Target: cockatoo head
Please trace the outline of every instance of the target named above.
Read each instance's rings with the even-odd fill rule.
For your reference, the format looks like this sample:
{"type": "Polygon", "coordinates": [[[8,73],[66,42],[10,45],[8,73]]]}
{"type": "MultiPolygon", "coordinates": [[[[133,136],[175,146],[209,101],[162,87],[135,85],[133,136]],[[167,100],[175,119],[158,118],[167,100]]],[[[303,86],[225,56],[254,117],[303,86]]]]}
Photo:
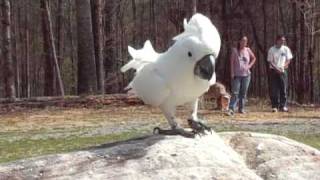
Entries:
{"type": "Polygon", "coordinates": [[[216,60],[220,50],[221,42],[220,36],[217,30],[210,20],[205,16],[198,13],[193,15],[188,23],[186,19],[184,19],[184,30],[185,31],[173,38],[179,46],[179,50],[186,55],[189,60],[193,62],[193,71],[194,75],[202,79],[210,81],[210,84],[214,84],[216,80],[215,77],[215,68],[216,60]]]}

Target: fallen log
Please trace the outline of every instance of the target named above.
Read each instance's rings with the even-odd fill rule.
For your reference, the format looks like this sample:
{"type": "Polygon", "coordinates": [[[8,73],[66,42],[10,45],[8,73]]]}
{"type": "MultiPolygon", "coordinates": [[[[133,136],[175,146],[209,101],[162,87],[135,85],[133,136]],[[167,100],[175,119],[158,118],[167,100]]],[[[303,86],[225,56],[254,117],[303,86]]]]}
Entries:
{"type": "Polygon", "coordinates": [[[106,105],[141,105],[144,103],[135,96],[130,95],[126,94],[107,94],[109,95],[86,96],[75,96],[55,97],[41,97],[25,98],[17,99],[13,101],[6,99],[0,99],[0,108],[2,109],[19,107],[24,108],[42,108],[50,106],[63,107],[100,107],[106,105]]]}

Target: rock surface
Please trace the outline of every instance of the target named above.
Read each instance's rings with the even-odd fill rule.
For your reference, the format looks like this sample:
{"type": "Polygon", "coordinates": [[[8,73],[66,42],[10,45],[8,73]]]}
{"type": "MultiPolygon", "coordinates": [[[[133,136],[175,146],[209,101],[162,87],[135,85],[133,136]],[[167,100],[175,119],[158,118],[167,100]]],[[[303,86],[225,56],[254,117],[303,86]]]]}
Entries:
{"type": "Polygon", "coordinates": [[[306,179],[310,180],[315,179],[320,179],[320,152],[314,148],[280,136],[256,133],[230,132],[203,136],[192,139],[179,136],[167,136],[155,135],[127,141],[108,144],[86,150],[64,154],[50,155],[13,162],[0,165],[0,179],[118,179],[165,179],[216,179],[220,180],[241,179],[247,180],[254,179],[306,179]]]}

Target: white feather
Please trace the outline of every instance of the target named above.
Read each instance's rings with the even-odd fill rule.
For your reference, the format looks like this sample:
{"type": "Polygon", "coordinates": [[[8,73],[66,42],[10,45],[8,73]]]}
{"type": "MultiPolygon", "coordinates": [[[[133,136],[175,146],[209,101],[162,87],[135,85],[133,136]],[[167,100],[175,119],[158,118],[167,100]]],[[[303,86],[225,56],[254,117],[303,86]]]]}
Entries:
{"type": "Polygon", "coordinates": [[[138,72],[139,71],[147,64],[154,62],[157,58],[159,54],[156,52],[152,46],[151,42],[148,39],[145,43],[143,48],[139,50],[137,50],[129,46],[128,47],[128,51],[132,58],[128,63],[121,68],[121,72],[125,72],[130,69],[134,69],[138,72]]]}

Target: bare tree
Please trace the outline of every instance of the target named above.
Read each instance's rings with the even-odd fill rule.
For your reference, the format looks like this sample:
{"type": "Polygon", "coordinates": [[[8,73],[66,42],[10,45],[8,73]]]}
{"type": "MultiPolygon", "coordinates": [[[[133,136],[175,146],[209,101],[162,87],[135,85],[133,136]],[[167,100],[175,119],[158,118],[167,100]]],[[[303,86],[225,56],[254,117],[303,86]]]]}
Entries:
{"type": "Polygon", "coordinates": [[[136,0],[131,0],[132,8],[132,12],[133,20],[132,18],[133,24],[132,32],[133,38],[133,44],[136,45],[136,35],[137,19],[137,13],[136,0]]]}
{"type": "MultiPolygon", "coordinates": [[[[43,36],[49,36],[49,38],[45,40],[50,41],[46,43],[50,44],[49,45],[50,59],[53,61],[54,67],[55,68],[58,79],[61,96],[63,96],[65,95],[64,90],[62,79],[58,62],[56,51],[53,34],[53,30],[52,25],[50,12],[49,5],[47,0],[41,0],[41,4],[44,9],[43,8],[44,14],[43,12],[44,18],[44,23],[48,31],[48,34],[43,36]]],[[[51,68],[53,67],[48,67],[51,68]]]]}
{"type": "Polygon", "coordinates": [[[152,37],[152,41],[154,42],[155,47],[157,47],[157,28],[155,11],[156,9],[155,4],[155,0],[150,0],[150,24],[152,24],[151,28],[150,29],[150,33],[152,37]]]}
{"type": "Polygon", "coordinates": [[[94,94],[97,90],[97,78],[95,61],[93,36],[92,25],[91,9],[90,0],[76,0],[76,10],[78,37],[78,94],[94,94]]]}
{"type": "Polygon", "coordinates": [[[43,49],[45,61],[44,68],[45,73],[44,82],[45,83],[44,90],[44,95],[47,96],[53,96],[54,92],[54,75],[53,62],[51,57],[50,48],[49,30],[49,27],[46,16],[46,2],[45,0],[41,0],[41,4],[40,4],[42,11],[42,25],[43,49]]]}
{"type": "Polygon", "coordinates": [[[20,90],[21,89],[20,72],[19,62],[20,58],[19,56],[21,53],[19,46],[19,39],[18,35],[19,29],[18,19],[19,17],[17,15],[20,10],[21,9],[16,7],[18,7],[17,3],[13,3],[12,6],[12,11],[11,15],[12,23],[12,32],[13,36],[12,41],[13,45],[12,56],[14,64],[15,77],[15,81],[16,97],[21,97],[20,90]]]}
{"type": "Polygon", "coordinates": [[[12,58],[11,37],[11,18],[10,20],[11,14],[11,5],[9,0],[3,0],[2,2],[3,22],[2,20],[3,28],[3,35],[4,47],[3,51],[4,59],[4,73],[3,73],[5,81],[5,87],[6,97],[15,100],[16,97],[15,92],[15,86],[13,64],[12,58]]]}
{"type": "Polygon", "coordinates": [[[25,28],[24,26],[25,32],[25,59],[26,77],[26,95],[29,99],[31,96],[31,83],[30,66],[30,39],[29,22],[29,18],[30,20],[29,13],[29,9],[28,2],[24,2],[25,4],[25,13],[26,11],[25,18],[25,28]]]}
{"type": "Polygon", "coordinates": [[[191,16],[197,12],[197,0],[187,0],[189,1],[184,1],[184,7],[185,13],[185,17],[189,19],[191,16]]]}
{"type": "MultiPolygon", "coordinates": [[[[55,42],[56,46],[56,51],[58,62],[60,69],[61,72],[64,59],[64,38],[65,27],[64,12],[65,1],[61,0],[58,0],[57,10],[56,25],[56,32],[55,30],[56,38],[55,42]]],[[[57,76],[54,76],[55,85],[56,87],[60,87],[59,82],[59,80],[57,80],[57,76]]],[[[59,94],[56,92],[55,92],[55,94],[59,94]]],[[[54,89],[56,90],[56,88],[54,89]]]]}
{"type": "Polygon", "coordinates": [[[74,15],[73,8],[73,0],[69,0],[68,14],[68,39],[70,44],[69,47],[70,51],[69,55],[71,60],[71,78],[70,78],[72,83],[70,88],[71,90],[71,94],[77,94],[77,83],[76,68],[77,64],[76,63],[77,55],[75,41],[74,34],[73,19],[74,15]]]}
{"type": "MultiPolygon", "coordinates": [[[[104,47],[105,68],[106,74],[106,80],[115,77],[114,67],[116,63],[115,61],[116,57],[117,59],[116,50],[115,21],[115,7],[121,2],[117,2],[112,0],[109,0],[105,3],[104,8],[104,14],[105,14],[104,18],[104,22],[106,22],[105,26],[104,27],[104,34],[105,38],[104,47]]],[[[106,93],[113,93],[116,91],[113,89],[118,89],[114,86],[119,82],[111,83],[114,81],[106,81],[105,87],[106,89],[106,93]]],[[[138,39],[134,39],[133,42],[136,43],[138,39]]],[[[136,36],[137,34],[138,33],[133,34],[136,36]]],[[[135,29],[137,28],[136,26],[135,29]]]]}
{"type": "Polygon", "coordinates": [[[94,39],[95,57],[96,63],[97,75],[98,89],[100,94],[104,94],[105,92],[105,87],[104,83],[105,79],[104,71],[103,44],[103,36],[102,32],[103,28],[102,19],[102,9],[103,5],[102,4],[102,0],[91,0],[92,8],[92,17],[93,31],[94,39]]]}

